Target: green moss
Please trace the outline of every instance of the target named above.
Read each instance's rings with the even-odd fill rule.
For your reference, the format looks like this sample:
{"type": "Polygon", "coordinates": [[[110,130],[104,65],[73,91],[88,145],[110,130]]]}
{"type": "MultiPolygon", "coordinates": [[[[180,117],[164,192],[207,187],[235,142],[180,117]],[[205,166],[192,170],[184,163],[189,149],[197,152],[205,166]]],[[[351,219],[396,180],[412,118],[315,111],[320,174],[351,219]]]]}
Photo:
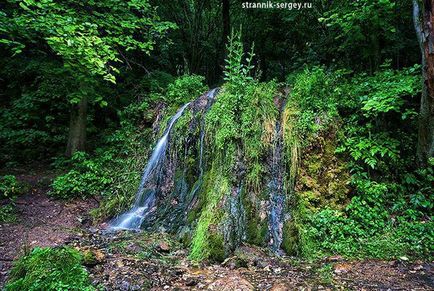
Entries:
{"type": "Polygon", "coordinates": [[[246,238],[249,243],[260,246],[265,246],[268,232],[268,223],[266,215],[263,217],[261,217],[261,201],[267,199],[265,191],[262,191],[260,196],[252,192],[244,190],[241,194],[243,206],[245,210],[246,220],[246,238]]]}
{"type": "Polygon", "coordinates": [[[201,211],[195,231],[192,240],[190,258],[197,261],[207,259],[219,261],[223,259],[225,255],[224,250],[224,241],[223,236],[219,228],[223,218],[223,210],[220,204],[223,197],[229,193],[229,180],[222,175],[221,172],[213,167],[209,173],[204,178],[205,180],[203,194],[203,203],[204,207],[201,211]]]}
{"type": "Polygon", "coordinates": [[[87,271],[82,265],[82,256],[78,251],[68,247],[59,247],[57,248],[35,248],[31,253],[20,258],[14,262],[14,266],[10,274],[9,280],[6,285],[6,290],[95,290],[90,284],[87,271]]]}
{"type": "Polygon", "coordinates": [[[292,255],[297,255],[298,253],[299,235],[299,231],[294,221],[286,221],[284,224],[283,229],[283,233],[282,248],[287,254],[292,255]]]}
{"type": "Polygon", "coordinates": [[[299,178],[297,184],[298,195],[300,199],[305,200],[307,207],[314,210],[328,207],[334,209],[339,209],[344,207],[348,199],[350,175],[344,160],[335,154],[336,144],[336,129],[332,127],[324,131],[316,138],[315,143],[307,147],[303,151],[299,172],[299,178]]]}

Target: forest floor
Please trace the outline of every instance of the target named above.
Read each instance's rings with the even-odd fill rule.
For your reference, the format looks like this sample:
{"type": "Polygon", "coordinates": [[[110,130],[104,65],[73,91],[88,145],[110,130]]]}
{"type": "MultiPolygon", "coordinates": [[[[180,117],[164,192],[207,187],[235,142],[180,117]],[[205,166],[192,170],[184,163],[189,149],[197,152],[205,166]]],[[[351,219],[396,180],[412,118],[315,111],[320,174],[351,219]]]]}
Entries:
{"type": "Polygon", "coordinates": [[[70,245],[90,254],[92,259],[85,262],[93,283],[107,290],[140,290],[144,289],[163,290],[205,290],[320,290],[344,289],[359,290],[434,290],[434,262],[412,262],[399,260],[393,261],[365,260],[361,261],[347,260],[337,256],[313,263],[304,262],[294,258],[285,257],[277,258],[258,248],[243,245],[234,255],[221,264],[196,264],[188,260],[186,251],[178,244],[165,235],[127,232],[107,233],[101,230],[103,226],[94,227],[90,223],[89,211],[98,206],[98,201],[94,199],[67,201],[52,200],[47,196],[49,175],[35,174],[21,174],[16,177],[30,184],[31,190],[16,200],[18,218],[16,222],[0,224],[0,290],[3,287],[12,264],[12,260],[24,252],[36,246],[49,246],[70,245]]]}

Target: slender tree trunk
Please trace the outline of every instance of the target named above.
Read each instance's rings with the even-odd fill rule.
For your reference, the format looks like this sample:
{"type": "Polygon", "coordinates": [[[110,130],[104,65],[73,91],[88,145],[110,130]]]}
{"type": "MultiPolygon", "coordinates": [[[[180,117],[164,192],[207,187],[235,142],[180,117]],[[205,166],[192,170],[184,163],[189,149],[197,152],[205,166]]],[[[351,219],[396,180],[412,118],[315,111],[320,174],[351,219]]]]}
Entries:
{"type": "Polygon", "coordinates": [[[420,166],[426,166],[430,158],[434,157],[434,0],[423,0],[422,21],[421,23],[421,15],[418,0],[413,0],[413,16],[415,28],[421,50],[422,60],[422,66],[423,86],[420,106],[418,138],[417,152],[418,162],[420,166]]]}
{"type": "Polygon", "coordinates": [[[85,95],[78,104],[72,106],[70,116],[69,136],[66,151],[66,156],[71,157],[76,151],[85,151],[86,133],[87,109],[88,101],[85,95]]]}
{"type": "Polygon", "coordinates": [[[228,37],[230,33],[230,0],[222,0],[222,37],[220,43],[220,54],[217,60],[216,72],[216,76],[218,77],[222,75],[224,65],[224,61],[226,57],[227,52],[225,46],[228,40],[228,37]]]}
{"type": "Polygon", "coordinates": [[[222,0],[222,20],[223,24],[222,37],[222,43],[225,44],[228,38],[230,31],[230,0],[222,0]]]}

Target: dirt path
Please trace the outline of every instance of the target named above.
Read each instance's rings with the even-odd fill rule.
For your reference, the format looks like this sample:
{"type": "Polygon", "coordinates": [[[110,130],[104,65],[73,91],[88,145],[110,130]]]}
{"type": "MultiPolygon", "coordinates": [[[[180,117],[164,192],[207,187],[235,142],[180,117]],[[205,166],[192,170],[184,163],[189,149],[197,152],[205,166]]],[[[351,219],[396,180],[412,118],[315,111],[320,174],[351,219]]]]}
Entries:
{"type": "Polygon", "coordinates": [[[86,264],[93,282],[107,290],[141,290],[145,289],[160,290],[276,290],[330,290],[339,289],[362,290],[434,290],[434,264],[429,262],[377,261],[346,261],[339,257],[328,258],[321,262],[310,264],[291,258],[273,258],[263,250],[247,246],[241,247],[234,256],[226,260],[223,264],[207,265],[197,265],[187,260],[187,251],[166,235],[124,232],[108,234],[89,226],[88,211],[98,205],[93,199],[68,202],[52,200],[46,196],[47,188],[39,186],[38,177],[22,175],[18,177],[32,185],[32,190],[17,200],[19,219],[16,223],[0,225],[0,290],[4,284],[13,259],[27,249],[37,246],[54,246],[66,244],[93,254],[95,260],[86,264]]]}
{"type": "Polygon", "coordinates": [[[86,201],[78,200],[70,202],[58,201],[49,198],[45,193],[49,190],[40,181],[48,178],[32,175],[17,175],[18,179],[25,182],[30,185],[30,189],[29,193],[18,197],[16,203],[18,221],[14,223],[10,223],[0,224],[0,290],[6,280],[7,272],[11,266],[12,260],[21,255],[24,251],[32,248],[36,246],[56,246],[68,243],[72,240],[77,238],[77,233],[89,219],[87,215],[89,210],[97,206],[97,202],[92,199],[86,201]]]}

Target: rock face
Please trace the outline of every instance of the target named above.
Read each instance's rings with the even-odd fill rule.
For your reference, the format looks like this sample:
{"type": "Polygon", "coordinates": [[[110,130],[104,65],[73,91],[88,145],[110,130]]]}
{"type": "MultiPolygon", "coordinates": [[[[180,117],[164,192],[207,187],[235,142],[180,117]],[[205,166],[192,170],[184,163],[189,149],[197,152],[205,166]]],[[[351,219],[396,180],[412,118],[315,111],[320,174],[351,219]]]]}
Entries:
{"type": "MultiPolygon", "coordinates": [[[[142,229],[154,231],[165,231],[175,234],[187,245],[191,246],[190,258],[196,260],[222,261],[244,242],[269,248],[275,253],[280,254],[283,248],[288,252],[293,252],[297,245],[297,227],[292,224],[291,206],[294,202],[295,178],[298,172],[299,148],[296,135],[291,124],[292,120],[285,102],[287,95],[277,93],[276,85],[263,85],[263,87],[256,87],[240,101],[233,100],[239,98],[223,88],[218,95],[215,91],[210,91],[181,109],[184,109],[173,124],[173,116],[164,129],[164,121],[161,127],[167,135],[167,148],[152,173],[155,178],[143,188],[143,202],[152,197],[152,205],[138,215],[142,229]]],[[[327,176],[324,181],[331,183],[333,177],[327,176]]]]}
{"type": "Polygon", "coordinates": [[[167,135],[167,146],[163,157],[159,158],[151,174],[155,177],[140,190],[143,194],[140,199],[146,202],[152,197],[151,206],[131,211],[142,228],[148,230],[164,230],[178,235],[186,244],[191,245],[191,259],[206,259],[222,261],[244,241],[262,246],[270,246],[273,251],[279,252],[283,236],[283,222],[288,217],[287,196],[286,169],[284,149],[282,117],[285,96],[281,95],[275,96],[275,90],[270,87],[268,93],[263,95],[253,92],[246,100],[248,107],[238,109],[239,117],[233,118],[231,126],[235,128],[232,139],[225,143],[226,148],[218,147],[216,142],[224,133],[226,126],[220,126],[220,117],[226,116],[228,96],[224,92],[221,103],[214,89],[188,105],[174,123],[167,123],[171,131],[167,135]],[[267,112],[258,112],[256,106],[268,107],[267,112]],[[244,124],[242,119],[250,119],[256,124],[244,124]],[[243,132],[239,137],[236,128],[243,132]],[[247,126],[252,126],[252,133],[247,126]]]}

